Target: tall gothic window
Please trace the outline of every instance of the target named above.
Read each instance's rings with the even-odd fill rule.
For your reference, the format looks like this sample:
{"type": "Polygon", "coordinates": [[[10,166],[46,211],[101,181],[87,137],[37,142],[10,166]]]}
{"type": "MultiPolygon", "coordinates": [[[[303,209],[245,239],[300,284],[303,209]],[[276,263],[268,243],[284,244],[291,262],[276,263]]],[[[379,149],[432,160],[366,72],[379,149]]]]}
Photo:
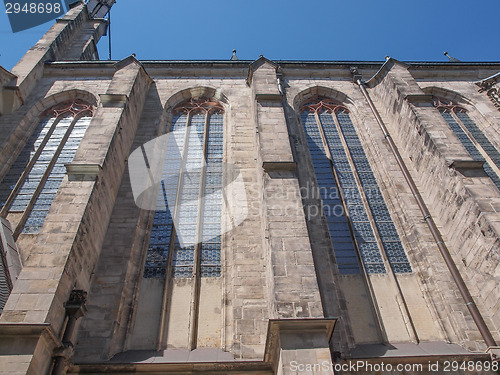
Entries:
{"type": "Polygon", "coordinates": [[[18,215],[17,226],[13,236],[16,237],[21,233],[35,233],[39,232],[65,174],[65,164],[71,163],[82,138],[90,122],[93,110],[92,105],[80,100],[73,100],[58,105],[43,113],[37,126],[10,170],[0,184],[0,203],[2,207],[1,216],[5,217],[10,214],[18,215]]]}
{"type": "Polygon", "coordinates": [[[485,160],[483,167],[486,173],[491,179],[500,191],[500,153],[491,143],[488,139],[475,123],[468,115],[466,110],[462,107],[453,102],[438,98],[434,98],[434,104],[467,151],[474,160],[485,160]]]}
{"type": "Polygon", "coordinates": [[[406,255],[391,217],[347,109],[341,105],[330,100],[321,98],[302,106],[301,116],[321,198],[323,211],[327,223],[340,274],[359,274],[362,266],[367,273],[386,273],[384,257],[394,273],[408,273],[412,271],[406,255]]]}
{"type": "Polygon", "coordinates": [[[208,100],[192,100],[175,108],[169,134],[161,186],[158,193],[157,207],[165,208],[156,210],[148,249],[144,274],[144,278],[163,278],[167,275],[177,278],[192,278],[193,274],[205,277],[219,277],[221,273],[221,246],[222,174],[223,139],[223,109],[217,102],[208,100]]]}

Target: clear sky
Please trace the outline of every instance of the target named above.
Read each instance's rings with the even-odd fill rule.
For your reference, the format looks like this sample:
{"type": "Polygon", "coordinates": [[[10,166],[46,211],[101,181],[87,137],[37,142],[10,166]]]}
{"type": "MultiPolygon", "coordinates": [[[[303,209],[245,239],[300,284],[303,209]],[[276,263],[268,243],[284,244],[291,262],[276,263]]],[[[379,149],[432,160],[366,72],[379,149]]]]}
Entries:
{"type": "MultiPolygon", "coordinates": [[[[235,48],[240,59],[254,60],[261,54],[272,60],[360,60],[381,61],[388,55],[403,61],[447,61],[444,51],[463,61],[500,61],[498,17],[500,10],[500,0],[422,0],[416,1],[394,0],[321,1],[317,0],[255,0],[251,1],[203,0],[180,1],[164,0],[118,0],[111,10],[112,58],[117,61],[135,52],[140,60],[205,59],[229,59],[235,48]]],[[[10,70],[22,56],[44,33],[53,24],[53,20],[41,26],[12,34],[3,2],[0,2],[0,65],[10,70]]],[[[103,37],[99,45],[101,59],[108,59],[108,37],[103,37]]]]}

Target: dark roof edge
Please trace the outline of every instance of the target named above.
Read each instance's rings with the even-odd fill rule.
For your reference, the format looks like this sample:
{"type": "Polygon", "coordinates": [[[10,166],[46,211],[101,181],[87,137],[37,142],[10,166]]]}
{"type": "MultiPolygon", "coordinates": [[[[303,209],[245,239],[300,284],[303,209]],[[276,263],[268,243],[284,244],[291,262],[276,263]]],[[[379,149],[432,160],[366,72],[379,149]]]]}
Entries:
{"type": "MultiPolygon", "coordinates": [[[[315,66],[334,65],[378,66],[383,65],[385,61],[351,61],[347,60],[329,61],[314,60],[309,61],[305,60],[269,60],[279,65],[304,65],[315,66]]],[[[138,60],[144,65],[164,64],[177,65],[217,64],[226,65],[247,66],[254,62],[254,60],[241,60],[237,61],[225,60],[138,60]]],[[[410,68],[419,67],[439,66],[454,67],[483,66],[500,66],[500,61],[490,62],[437,62],[415,61],[400,61],[410,66],[410,68]]],[[[111,65],[116,64],[119,60],[103,60],[99,61],[67,61],[45,62],[49,66],[66,66],[86,64],[91,65],[111,65]]]]}

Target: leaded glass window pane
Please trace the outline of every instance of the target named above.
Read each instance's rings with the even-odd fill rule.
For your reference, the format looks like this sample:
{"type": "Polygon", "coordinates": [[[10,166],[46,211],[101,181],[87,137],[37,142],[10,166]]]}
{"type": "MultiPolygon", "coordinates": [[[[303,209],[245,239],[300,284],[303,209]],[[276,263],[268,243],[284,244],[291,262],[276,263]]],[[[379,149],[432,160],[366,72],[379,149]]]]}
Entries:
{"type": "Polygon", "coordinates": [[[322,204],[340,274],[356,274],[360,271],[356,247],[367,273],[386,273],[379,246],[381,242],[393,272],[398,273],[411,272],[411,268],[365,153],[347,110],[337,105],[329,106],[321,102],[307,105],[301,115],[317,181],[320,191],[340,191],[336,198],[322,194],[322,204]],[[375,223],[375,229],[367,213],[368,208],[375,223]],[[380,240],[378,242],[374,230],[376,229],[380,240]],[[330,208],[333,206],[342,207],[341,210],[330,208]],[[320,135],[323,131],[326,144],[320,135]],[[343,204],[348,211],[346,216],[343,204]],[[363,194],[366,200],[366,205],[363,199],[363,194]]]}
{"type": "MultiPolygon", "coordinates": [[[[81,117],[76,122],[55,163],[48,178],[45,182],[37,199],[27,219],[22,232],[25,233],[38,233],[49,210],[52,203],[65,175],[65,164],[71,163],[85,132],[91,122],[91,117],[81,117]]],[[[68,117],[60,121],[60,123],[66,123],[74,119],[68,117]]],[[[55,138],[60,140],[59,136],[55,138]]]]}
{"type": "Polygon", "coordinates": [[[448,125],[457,137],[469,154],[474,160],[483,161],[485,158],[479,148],[491,159],[492,165],[488,159],[483,165],[483,169],[500,191],[500,176],[494,171],[493,167],[500,168],[500,152],[496,149],[463,108],[452,102],[436,98],[434,104],[446,121],[448,125]],[[473,141],[477,142],[478,146],[473,141]]]}
{"type": "Polygon", "coordinates": [[[156,211],[147,255],[144,278],[166,278],[170,254],[171,258],[172,278],[189,278],[193,276],[196,259],[199,253],[200,276],[205,277],[219,277],[221,273],[221,248],[222,182],[223,130],[223,118],[222,109],[219,105],[209,101],[192,101],[177,108],[178,114],[173,117],[171,133],[175,132],[175,142],[167,145],[164,169],[169,170],[167,182],[162,178],[162,189],[171,189],[169,195],[159,190],[158,199],[168,211],[156,211]],[[166,195],[175,198],[175,202],[167,202],[166,195]],[[169,254],[170,247],[173,247],[173,253],[169,254]],[[175,238],[171,237],[176,232],[175,238]]]}
{"type": "Polygon", "coordinates": [[[0,184],[0,201],[5,213],[12,212],[19,212],[23,214],[14,235],[21,233],[37,233],[42,225],[66,172],[65,165],[71,163],[82,138],[90,122],[92,113],[92,106],[80,100],[74,100],[62,103],[48,110],[43,114],[37,126],[11,168],[0,184]]]}

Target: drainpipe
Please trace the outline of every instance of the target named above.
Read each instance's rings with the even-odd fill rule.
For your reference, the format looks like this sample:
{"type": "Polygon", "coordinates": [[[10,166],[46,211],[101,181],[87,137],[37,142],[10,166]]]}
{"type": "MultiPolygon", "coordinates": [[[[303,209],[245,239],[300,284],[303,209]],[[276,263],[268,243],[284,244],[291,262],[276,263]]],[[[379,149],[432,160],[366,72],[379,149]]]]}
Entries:
{"type": "Polygon", "coordinates": [[[427,224],[443,258],[451,274],[453,279],[466,303],[467,308],[471,314],[474,321],[486,344],[489,348],[497,346],[495,341],[491,333],[477,307],[458,269],[455,264],[438,228],[437,227],[405,164],[383,121],[373,103],[363,83],[356,67],[351,67],[351,73],[353,76],[353,80],[360,88],[363,95],[368,103],[371,110],[377,122],[385,137],[403,175],[423,215],[424,220],[427,224]]]}
{"type": "Polygon", "coordinates": [[[66,311],[67,321],[62,340],[63,345],[55,350],[54,357],[54,363],[51,375],[59,375],[63,374],[73,353],[73,344],[72,342],[77,320],[85,314],[87,310],[86,309],[85,304],[87,296],[87,292],[83,290],[73,290],[68,300],[64,305],[66,311]]]}

